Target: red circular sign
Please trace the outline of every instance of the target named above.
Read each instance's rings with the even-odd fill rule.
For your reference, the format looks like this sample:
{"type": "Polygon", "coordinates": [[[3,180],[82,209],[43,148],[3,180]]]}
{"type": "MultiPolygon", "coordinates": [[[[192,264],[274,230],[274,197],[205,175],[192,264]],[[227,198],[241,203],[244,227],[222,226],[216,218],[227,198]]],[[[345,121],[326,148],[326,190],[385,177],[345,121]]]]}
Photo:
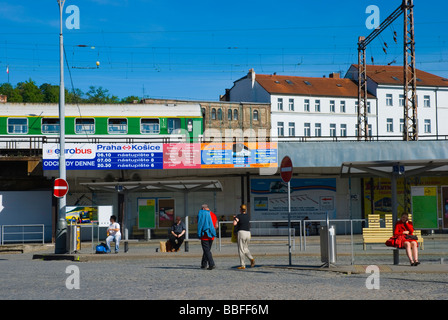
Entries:
{"type": "Polygon", "coordinates": [[[54,181],[54,196],[59,198],[63,197],[67,194],[69,189],[67,181],[63,179],[59,178],[54,181]]]}
{"type": "Polygon", "coordinates": [[[282,180],[286,183],[290,181],[292,177],[293,172],[293,168],[291,159],[287,156],[285,156],[282,160],[280,168],[280,173],[282,180]]]}

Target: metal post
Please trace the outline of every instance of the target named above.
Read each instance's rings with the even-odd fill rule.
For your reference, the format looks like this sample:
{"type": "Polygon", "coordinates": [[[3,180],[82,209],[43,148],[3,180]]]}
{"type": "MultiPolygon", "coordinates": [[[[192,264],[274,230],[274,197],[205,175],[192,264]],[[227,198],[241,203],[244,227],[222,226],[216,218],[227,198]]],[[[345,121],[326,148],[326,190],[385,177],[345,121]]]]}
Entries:
{"type": "MultiPolygon", "coordinates": [[[[64,55],[63,40],[63,28],[62,17],[65,0],[58,0],[60,15],[60,34],[59,38],[60,64],[60,77],[59,100],[59,110],[60,132],[60,146],[59,169],[59,178],[66,180],[65,144],[65,95],[64,78],[63,59],[64,55]]],[[[62,254],[67,253],[67,225],[65,217],[66,213],[66,196],[64,196],[59,199],[59,217],[56,230],[55,253],[58,254],[62,254]]]]}
{"type": "MultiPolygon", "coordinates": [[[[398,215],[397,210],[398,205],[397,200],[397,178],[396,174],[392,173],[391,180],[391,192],[392,210],[393,230],[395,230],[395,223],[396,225],[398,215]]],[[[394,249],[393,252],[393,261],[394,265],[398,265],[399,263],[399,249],[394,249]]]]}
{"type": "Polygon", "coordinates": [[[290,180],[288,183],[288,240],[289,258],[289,266],[293,265],[292,264],[291,253],[291,215],[290,196],[290,180]]]}

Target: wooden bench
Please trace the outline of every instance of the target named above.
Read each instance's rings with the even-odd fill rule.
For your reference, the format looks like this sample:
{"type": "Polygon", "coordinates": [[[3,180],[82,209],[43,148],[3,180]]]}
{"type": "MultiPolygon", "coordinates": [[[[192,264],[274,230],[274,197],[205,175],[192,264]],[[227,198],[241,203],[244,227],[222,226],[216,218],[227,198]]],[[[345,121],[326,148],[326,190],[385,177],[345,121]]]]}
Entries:
{"type": "MultiPolygon", "coordinates": [[[[393,236],[393,227],[392,214],[385,214],[385,227],[380,226],[380,214],[369,214],[368,219],[368,227],[362,229],[363,239],[363,249],[366,250],[366,244],[376,244],[380,243],[384,244],[387,240],[393,236]]],[[[418,236],[418,243],[422,251],[423,249],[423,239],[420,230],[414,230],[414,235],[418,236]]],[[[409,220],[411,221],[413,215],[409,215],[409,220]]]]}

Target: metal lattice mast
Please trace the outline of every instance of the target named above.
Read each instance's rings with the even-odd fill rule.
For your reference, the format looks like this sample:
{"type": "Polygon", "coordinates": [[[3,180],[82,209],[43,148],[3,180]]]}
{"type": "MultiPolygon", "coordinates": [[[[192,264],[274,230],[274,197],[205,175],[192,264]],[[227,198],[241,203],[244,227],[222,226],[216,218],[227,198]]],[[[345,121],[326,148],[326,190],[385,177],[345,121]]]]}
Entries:
{"type": "MultiPolygon", "coordinates": [[[[368,129],[367,106],[367,78],[366,55],[365,49],[371,42],[405,11],[407,14],[408,2],[412,4],[412,0],[403,0],[402,4],[376,28],[366,38],[362,37],[358,37],[358,112],[358,141],[363,139],[368,140],[368,129]]],[[[411,11],[405,16],[410,16],[412,21],[412,40],[413,38],[413,11],[411,11]]],[[[408,51],[415,53],[413,43],[412,45],[412,49],[408,51]]],[[[415,54],[412,54],[414,61],[415,63],[415,54]]],[[[407,31],[407,26],[404,27],[407,31]]]]}
{"type": "Polygon", "coordinates": [[[402,9],[404,13],[404,98],[404,121],[403,140],[408,141],[414,141],[418,140],[417,105],[417,81],[415,59],[415,48],[414,27],[413,0],[403,0],[402,9]]]}
{"type": "Polygon", "coordinates": [[[357,112],[358,118],[358,141],[363,139],[368,140],[368,129],[367,106],[367,80],[366,59],[366,55],[365,46],[363,45],[364,37],[359,37],[358,42],[358,108],[357,112]]]}

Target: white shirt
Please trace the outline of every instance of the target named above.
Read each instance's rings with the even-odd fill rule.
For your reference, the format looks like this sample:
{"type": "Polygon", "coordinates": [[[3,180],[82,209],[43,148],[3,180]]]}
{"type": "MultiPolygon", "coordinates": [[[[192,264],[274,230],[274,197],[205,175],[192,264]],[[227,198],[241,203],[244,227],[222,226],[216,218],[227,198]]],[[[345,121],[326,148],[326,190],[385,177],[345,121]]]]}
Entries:
{"type": "Polygon", "coordinates": [[[115,223],[111,223],[108,229],[109,233],[110,236],[121,235],[120,229],[120,225],[116,222],[115,223]],[[115,231],[111,229],[118,229],[118,231],[115,231]]]}

